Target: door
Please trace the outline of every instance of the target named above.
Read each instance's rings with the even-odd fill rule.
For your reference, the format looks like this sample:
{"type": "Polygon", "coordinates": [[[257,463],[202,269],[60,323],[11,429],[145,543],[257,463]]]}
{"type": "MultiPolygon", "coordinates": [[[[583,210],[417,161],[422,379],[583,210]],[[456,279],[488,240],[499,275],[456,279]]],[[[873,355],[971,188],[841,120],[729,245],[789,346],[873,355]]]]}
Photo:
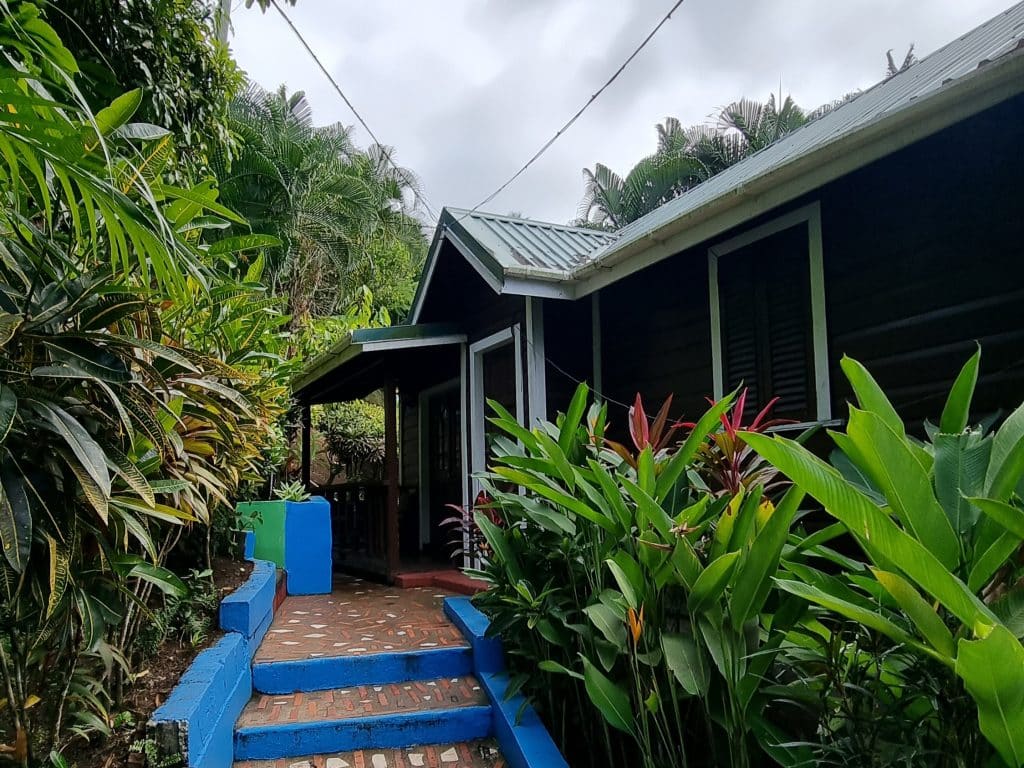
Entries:
{"type": "Polygon", "coordinates": [[[459,388],[455,386],[428,397],[426,403],[427,455],[426,459],[428,508],[426,517],[421,521],[428,526],[423,536],[425,552],[432,558],[447,562],[456,546],[451,543],[457,533],[456,527],[440,525],[444,520],[457,514],[445,505],[461,505],[463,474],[461,448],[461,400],[459,388]]]}

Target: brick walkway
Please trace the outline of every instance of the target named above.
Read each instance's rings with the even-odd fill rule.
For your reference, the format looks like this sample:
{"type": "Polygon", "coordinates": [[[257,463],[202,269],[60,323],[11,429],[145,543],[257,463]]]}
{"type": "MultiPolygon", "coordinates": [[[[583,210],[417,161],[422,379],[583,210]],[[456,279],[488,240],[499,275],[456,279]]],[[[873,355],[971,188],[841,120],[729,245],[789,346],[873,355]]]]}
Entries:
{"type": "Polygon", "coordinates": [[[369,750],[331,755],[323,755],[304,758],[291,758],[272,761],[250,761],[236,762],[233,768],[506,768],[506,762],[501,758],[493,741],[488,740],[468,743],[439,745],[393,750],[369,750]]]}
{"type": "Polygon", "coordinates": [[[332,595],[289,596],[275,615],[273,622],[254,659],[255,663],[300,660],[323,657],[385,653],[448,647],[463,647],[467,645],[459,631],[442,615],[442,600],[451,593],[431,588],[396,589],[356,580],[337,581],[332,595]]]}
{"type": "Polygon", "coordinates": [[[246,706],[237,723],[237,727],[286,724],[297,722],[333,721],[372,715],[386,715],[417,710],[434,710],[476,705],[487,706],[488,700],[475,678],[469,676],[434,680],[319,691],[281,695],[257,694],[246,706]]]}

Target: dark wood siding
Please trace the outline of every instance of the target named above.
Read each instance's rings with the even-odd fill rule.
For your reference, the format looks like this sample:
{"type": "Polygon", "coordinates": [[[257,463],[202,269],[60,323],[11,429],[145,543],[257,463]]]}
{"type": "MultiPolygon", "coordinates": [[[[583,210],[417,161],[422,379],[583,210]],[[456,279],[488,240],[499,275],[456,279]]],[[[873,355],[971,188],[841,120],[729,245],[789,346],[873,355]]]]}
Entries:
{"type": "MultiPolygon", "coordinates": [[[[673,417],[692,417],[706,409],[705,397],[712,395],[708,275],[706,249],[694,249],[664,261],[603,289],[600,300],[603,390],[607,397],[626,404],[631,403],[639,391],[648,409],[655,412],[669,394],[674,395],[673,417]]],[[[611,412],[619,425],[624,424],[625,415],[621,407],[612,405],[611,412]]]]}
{"type": "Polygon", "coordinates": [[[1020,205],[1020,186],[1024,173],[1024,156],[1019,149],[1024,138],[1024,101],[1017,98],[830,185],[821,194],[832,391],[835,415],[845,415],[850,390],[838,364],[844,353],[865,363],[907,419],[938,418],[952,379],[979,341],[982,347],[982,363],[974,415],[1013,407],[1024,400],[1024,221],[1020,205]]]}
{"type": "Polygon", "coordinates": [[[557,413],[565,411],[580,381],[593,385],[592,299],[588,297],[578,301],[568,301],[553,299],[543,301],[544,317],[547,401],[547,418],[553,421],[557,413]]]}

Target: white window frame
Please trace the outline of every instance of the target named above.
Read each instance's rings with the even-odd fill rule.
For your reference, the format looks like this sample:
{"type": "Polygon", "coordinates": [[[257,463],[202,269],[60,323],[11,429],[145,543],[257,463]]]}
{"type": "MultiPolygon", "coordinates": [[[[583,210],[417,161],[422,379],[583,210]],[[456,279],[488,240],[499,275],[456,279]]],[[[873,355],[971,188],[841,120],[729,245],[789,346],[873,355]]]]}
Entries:
{"type": "Polygon", "coordinates": [[[769,221],[708,249],[708,266],[710,301],[711,341],[714,397],[718,399],[724,395],[724,359],[718,279],[718,261],[729,254],[782,231],[801,224],[807,224],[812,334],[812,347],[816,421],[827,421],[831,419],[831,399],[829,373],[828,343],[820,202],[816,201],[769,221]]]}
{"type": "MultiPolygon", "coordinates": [[[[483,355],[509,343],[513,345],[515,364],[515,390],[516,394],[515,415],[518,422],[524,425],[523,379],[520,325],[516,324],[470,344],[469,349],[469,419],[472,457],[470,464],[472,476],[486,470],[486,447],[484,443],[486,408],[483,380],[483,355]]],[[[474,476],[469,485],[471,498],[467,500],[467,506],[472,503],[480,489],[480,482],[474,476]]]]}
{"type": "Polygon", "coordinates": [[[531,425],[536,426],[542,423],[547,417],[546,359],[545,352],[544,310],[543,299],[528,296],[525,300],[526,324],[525,340],[526,344],[526,361],[528,397],[528,412],[531,425]]]}
{"type": "MultiPolygon", "coordinates": [[[[420,548],[431,542],[429,525],[430,517],[430,463],[428,457],[430,448],[429,439],[429,401],[434,396],[460,387],[461,377],[456,377],[423,390],[418,394],[418,406],[419,488],[420,548]]],[[[460,450],[460,475],[465,475],[466,460],[464,454],[460,450]]],[[[463,424],[457,426],[461,430],[463,424]]]]}

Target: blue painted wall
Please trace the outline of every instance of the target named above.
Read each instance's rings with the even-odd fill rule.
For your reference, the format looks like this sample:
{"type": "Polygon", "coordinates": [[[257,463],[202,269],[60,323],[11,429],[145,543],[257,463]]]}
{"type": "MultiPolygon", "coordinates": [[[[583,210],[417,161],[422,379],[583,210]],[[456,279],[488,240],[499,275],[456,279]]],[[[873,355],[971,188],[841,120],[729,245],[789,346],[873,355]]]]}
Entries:
{"type": "Polygon", "coordinates": [[[332,537],[330,503],[322,497],[315,496],[304,502],[287,502],[285,525],[285,569],[287,573],[287,587],[289,595],[329,594],[332,589],[332,537]]]}
{"type": "Polygon", "coordinates": [[[244,585],[223,600],[220,609],[220,624],[227,634],[214,645],[197,656],[163,705],[151,717],[149,728],[164,755],[186,755],[188,768],[226,768],[233,764],[234,724],[252,693],[252,659],[272,620],[276,573],[275,564],[265,561],[254,561],[252,573],[244,585]]]}
{"type": "Polygon", "coordinates": [[[445,599],[444,612],[469,641],[473,651],[474,672],[491,703],[494,735],[498,741],[501,751],[511,768],[567,768],[567,764],[534,710],[520,693],[507,698],[508,677],[505,673],[502,649],[499,638],[486,637],[489,620],[473,606],[469,597],[451,597],[445,599]]]}

